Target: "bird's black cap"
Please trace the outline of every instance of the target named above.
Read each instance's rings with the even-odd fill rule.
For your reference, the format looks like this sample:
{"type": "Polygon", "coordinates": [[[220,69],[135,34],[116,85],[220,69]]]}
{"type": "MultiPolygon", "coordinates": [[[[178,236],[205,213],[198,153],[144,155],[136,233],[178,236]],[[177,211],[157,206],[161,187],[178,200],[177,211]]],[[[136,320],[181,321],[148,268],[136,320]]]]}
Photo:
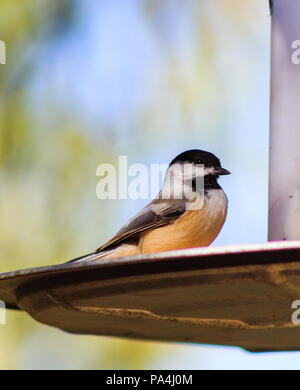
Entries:
{"type": "Polygon", "coordinates": [[[219,159],[213,154],[209,152],[201,150],[196,149],[192,149],[184,152],[180,154],[172,160],[169,166],[176,164],[185,163],[204,164],[205,167],[215,167],[215,175],[227,175],[231,173],[222,167],[219,159]]]}
{"type": "Polygon", "coordinates": [[[221,164],[219,159],[213,154],[209,152],[201,150],[195,149],[191,150],[189,150],[184,152],[180,154],[171,161],[170,166],[177,163],[185,163],[204,164],[204,166],[209,167],[221,167],[221,164]]]}

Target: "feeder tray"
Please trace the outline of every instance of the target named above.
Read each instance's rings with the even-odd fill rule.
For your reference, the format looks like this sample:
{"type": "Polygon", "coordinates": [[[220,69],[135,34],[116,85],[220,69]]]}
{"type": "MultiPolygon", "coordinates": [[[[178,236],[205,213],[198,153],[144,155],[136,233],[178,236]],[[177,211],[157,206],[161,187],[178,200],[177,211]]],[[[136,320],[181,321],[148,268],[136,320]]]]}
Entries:
{"type": "Polygon", "coordinates": [[[23,310],[36,320],[45,324],[73,333],[123,337],[149,340],[186,342],[238,346],[250,351],[267,351],[300,350],[300,328],[291,321],[293,301],[300,299],[300,241],[267,243],[255,245],[238,245],[222,247],[200,248],[137,256],[114,260],[102,260],[41,267],[5,273],[0,275],[0,299],[6,303],[7,307],[23,310]]]}

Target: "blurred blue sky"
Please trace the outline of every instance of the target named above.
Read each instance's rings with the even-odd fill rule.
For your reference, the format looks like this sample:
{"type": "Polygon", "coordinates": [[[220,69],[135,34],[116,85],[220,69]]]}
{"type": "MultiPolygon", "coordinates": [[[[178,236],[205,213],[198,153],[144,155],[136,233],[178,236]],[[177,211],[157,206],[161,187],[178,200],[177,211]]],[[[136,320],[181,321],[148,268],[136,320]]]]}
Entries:
{"type": "MultiPolygon", "coordinates": [[[[36,60],[36,71],[30,85],[31,105],[33,110],[39,105],[40,127],[50,131],[58,127],[60,115],[49,115],[49,109],[55,100],[55,108],[63,107],[61,114],[63,118],[71,113],[90,125],[85,127],[87,134],[98,142],[110,131],[117,154],[127,154],[131,163],[167,163],[177,154],[188,148],[199,148],[215,152],[232,175],[221,180],[229,199],[229,210],[227,222],[215,244],[264,242],[267,235],[267,189],[269,82],[269,37],[270,21],[266,4],[256,5],[253,11],[258,12],[255,24],[242,32],[220,12],[219,7],[210,6],[206,0],[200,7],[192,0],[183,3],[165,0],[157,9],[155,16],[145,18],[145,5],[150,2],[133,0],[112,1],[104,0],[100,2],[89,0],[85,2],[74,1],[74,27],[57,40],[42,49],[41,54],[36,60]],[[203,14],[201,20],[210,24],[209,30],[212,55],[207,60],[202,58],[202,36],[206,31],[198,28],[199,18],[199,7],[203,14]],[[173,62],[175,71],[174,79],[177,89],[170,83],[170,68],[173,62]],[[191,103],[184,101],[186,92],[195,94],[191,103]],[[189,86],[185,91],[184,82],[189,86]]],[[[121,219],[115,221],[115,230],[143,205],[143,201],[128,201],[121,219]]]]}

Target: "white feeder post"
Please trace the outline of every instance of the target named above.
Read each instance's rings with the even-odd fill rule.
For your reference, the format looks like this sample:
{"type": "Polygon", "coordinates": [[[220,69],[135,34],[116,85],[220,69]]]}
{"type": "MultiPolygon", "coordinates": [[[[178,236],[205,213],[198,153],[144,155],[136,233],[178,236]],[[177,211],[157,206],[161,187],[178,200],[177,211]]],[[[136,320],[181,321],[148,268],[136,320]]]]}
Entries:
{"type": "Polygon", "coordinates": [[[269,196],[269,241],[280,240],[300,240],[300,0],[273,0],[271,51],[271,84],[270,151],[269,196]]]}

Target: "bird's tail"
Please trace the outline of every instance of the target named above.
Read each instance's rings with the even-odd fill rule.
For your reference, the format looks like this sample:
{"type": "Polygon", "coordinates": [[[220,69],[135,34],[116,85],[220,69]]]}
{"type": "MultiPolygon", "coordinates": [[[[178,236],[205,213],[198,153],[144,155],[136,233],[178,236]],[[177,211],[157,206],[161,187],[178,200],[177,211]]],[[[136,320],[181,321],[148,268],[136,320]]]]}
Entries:
{"type": "Polygon", "coordinates": [[[68,263],[90,261],[102,259],[114,259],[122,257],[131,256],[137,255],[140,254],[138,246],[130,244],[123,244],[115,248],[107,250],[103,250],[102,252],[94,252],[87,255],[76,258],[67,262],[68,263]]]}
{"type": "Polygon", "coordinates": [[[79,262],[86,261],[97,260],[103,258],[107,255],[107,252],[97,253],[93,252],[93,253],[88,254],[71,260],[66,262],[67,263],[79,262]]]}

